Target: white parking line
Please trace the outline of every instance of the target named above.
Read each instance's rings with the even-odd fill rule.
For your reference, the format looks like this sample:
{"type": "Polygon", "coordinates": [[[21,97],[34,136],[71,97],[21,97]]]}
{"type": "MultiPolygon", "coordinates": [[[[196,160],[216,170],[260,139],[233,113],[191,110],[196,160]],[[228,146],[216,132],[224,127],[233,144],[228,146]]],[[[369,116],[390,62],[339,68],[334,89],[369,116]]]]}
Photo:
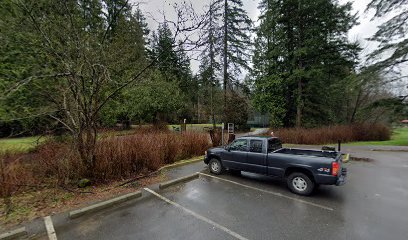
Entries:
{"type": "Polygon", "coordinates": [[[154,195],[164,201],[184,211],[198,219],[203,221],[219,229],[240,240],[248,240],[248,239],[229,229],[205,217],[182,206],[175,202],[174,202],[167,198],[148,188],[144,188],[144,190],[154,195]]]}
{"type": "Polygon", "coordinates": [[[280,193],[266,190],[243,184],[237,182],[222,178],[200,172],[199,174],[205,176],[210,177],[216,179],[234,184],[251,189],[259,191],[270,194],[284,198],[299,202],[309,205],[321,208],[327,210],[332,211],[335,209],[319,204],[318,204],[300,199],[284,195],[280,193]]]}
{"type": "Polygon", "coordinates": [[[57,238],[53,224],[52,220],[50,216],[46,216],[48,217],[44,217],[44,220],[48,236],[49,240],[57,240],[57,238]]]}

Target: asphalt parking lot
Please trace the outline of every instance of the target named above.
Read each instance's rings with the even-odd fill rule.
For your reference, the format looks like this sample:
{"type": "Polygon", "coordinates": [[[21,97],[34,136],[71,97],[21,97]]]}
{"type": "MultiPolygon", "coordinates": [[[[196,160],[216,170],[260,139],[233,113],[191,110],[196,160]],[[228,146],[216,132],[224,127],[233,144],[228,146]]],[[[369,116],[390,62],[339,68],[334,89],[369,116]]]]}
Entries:
{"type": "MultiPolygon", "coordinates": [[[[303,197],[292,194],[286,188],[284,183],[262,176],[246,173],[240,176],[225,174],[220,176],[202,175],[197,179],[162,190],[150,188],[143,190],[143,197],[120,206],[76,219],[60,226],[56,225],[57,239],[250,239],[404,239],[408,237],[408,152],[377,152],[356,150],[355,154],[364,157],[374,158],[372,162],[352,162],[347,165],[349,172],[348,183],[341,187],[321,186],[312,197],[303,197]]],[[[187,168],[203,168],[202,163],[197,163],[187,168]]]]}

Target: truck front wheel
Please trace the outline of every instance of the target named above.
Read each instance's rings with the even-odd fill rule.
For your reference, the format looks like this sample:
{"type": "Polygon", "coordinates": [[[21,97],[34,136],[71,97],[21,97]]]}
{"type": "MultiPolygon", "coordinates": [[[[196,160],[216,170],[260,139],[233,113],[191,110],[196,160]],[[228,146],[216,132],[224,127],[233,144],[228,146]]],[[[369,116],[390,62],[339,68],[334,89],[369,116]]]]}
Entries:
{"type": "Polygon", "coordinates": [[[309,195],[313,192],[315,185],[313,181],[305,174],[300,172],[294,172],[288,176],[287,181],[288,188],[293,192],[300,195],[309,195]]]}
{"type": "Polygon", "coordinates": [[[221,174],[223,171],[224,170],[220,160],[219,160],[215,158],[214,158],[210,160],[208,165],[211,172],[217,175],[221,174]]]}

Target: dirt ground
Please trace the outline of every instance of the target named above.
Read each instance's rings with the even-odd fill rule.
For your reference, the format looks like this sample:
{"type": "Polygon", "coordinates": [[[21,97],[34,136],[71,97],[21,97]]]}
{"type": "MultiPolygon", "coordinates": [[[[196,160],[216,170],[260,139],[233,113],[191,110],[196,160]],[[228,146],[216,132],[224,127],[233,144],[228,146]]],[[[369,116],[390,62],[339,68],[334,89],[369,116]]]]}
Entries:
{"type": "Polygon", "coordinates": [[[18,224],[59,212],[63,212],[78,208],[96,202],[102,201],[110,198],[128,193],[133,192],[146,186],[159,182],[164,181],[166,177],[162,174],[159,173],[148,177],[143,178],[131,183],[121,186],[120,185],[130,180],[127,180],[83,188],[69,188],[55,187],[29,188],[19,191],[19,193],[12,197],[12,211],[7,216],[5,213],[5,206],[4,201],[1,201],[0,208],[0,230],[2,231],[18,224]]]}

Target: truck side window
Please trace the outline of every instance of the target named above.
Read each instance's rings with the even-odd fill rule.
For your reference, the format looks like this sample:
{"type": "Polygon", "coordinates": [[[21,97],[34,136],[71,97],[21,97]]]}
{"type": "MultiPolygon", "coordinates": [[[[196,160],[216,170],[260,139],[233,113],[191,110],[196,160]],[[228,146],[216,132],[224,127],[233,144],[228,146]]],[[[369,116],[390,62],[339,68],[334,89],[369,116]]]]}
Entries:
{"type": "Polygon", "coordinates": [[[282,144],[280,140],[276,138],[271,138],[273,139],[268,140],[268,153],[270,153],[281,148],[282,148],[282,144]]]}
{"type": "Polygon", "coordinates": [[[229,148],[230,150],[235,151],[247,151],[247,140],[245,139],[239,139],[231,143],[231,144],[229,148]]]}
{"type": "Polygon", "coordinates": [[[251,140],[250,143],[250,152],[261,153],[262,153],[262,149],[263,141],[261,140],[251,140]]]}

